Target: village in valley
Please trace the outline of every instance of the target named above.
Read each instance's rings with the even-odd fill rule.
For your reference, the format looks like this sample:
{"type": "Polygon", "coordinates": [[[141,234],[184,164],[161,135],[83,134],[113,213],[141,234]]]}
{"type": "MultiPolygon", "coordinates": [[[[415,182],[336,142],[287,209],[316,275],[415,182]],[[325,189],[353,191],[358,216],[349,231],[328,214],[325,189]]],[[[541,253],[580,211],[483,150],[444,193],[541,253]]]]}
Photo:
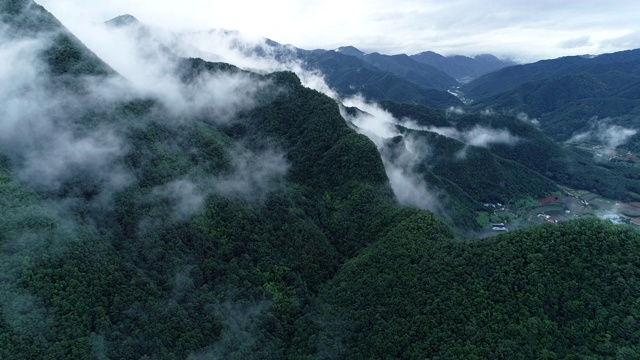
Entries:
{"type": "Polygon", "coordinates": [[[609,220],[615,224],[629,224],[640,226],[640,202],[626,203],[618,202],[604,198],[591,192],[560,187],[559,191],[543,198],[535,199],[530,198],[520,200],[513,204],[491,203],[482,203],[488,212],[479,213],[479,221],[484,227],[483,236],[489,236],[508,231],[545,223],[554,223],[582,217],[596,217],[609,220]]]}
{"type": "MultiPolygon", "coordinates": [[[[546,223],[554,223],[582,217],[595,217],[608,220],[615,224],[628,224],[640,226],[640,202],[624,203],[605,198],[597,194],[583,190],[577,190],[559,186],[558,191],[545,197],[536,199],[532,198],[520,199],[514,203],[504,204],[499,202],[482,204],[487,211],[478,213],[478,220],[483,226],[483,236],[491,236],[504,232],[546,223]]],[[[628,150],[614,149],[595,143],[578,143],[571,146],[592,152],[594,162],[606,162],[617,166],[640,167],[640,157],[628,150]]]]}

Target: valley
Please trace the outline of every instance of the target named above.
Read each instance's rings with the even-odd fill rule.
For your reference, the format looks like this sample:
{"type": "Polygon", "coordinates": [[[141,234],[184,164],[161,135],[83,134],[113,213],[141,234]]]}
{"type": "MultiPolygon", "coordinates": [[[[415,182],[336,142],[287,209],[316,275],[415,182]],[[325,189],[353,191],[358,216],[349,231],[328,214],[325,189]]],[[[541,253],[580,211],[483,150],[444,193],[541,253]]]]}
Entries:
{"type": "Polygon", "coordinates": [[[125,14],[105,23],[67,25],[34,0],[5,0],[0,7],[0,359],[169,359],[632,359],[640,357],[640,220],[639,50],[588,57],[568,57],[521,65],[492,55],[443,56],[429,50],[412,55],[360,51],[354,46],[308,50],[224,29],[180,33],[156,28],[125,14]]]}
{"type": "Polygon", "coordinates": [[[550,223],[555,223],[583,218],[595,218],[608,220],[615,224],[630,224],[640,226],[640,208],[637,203],[626,203],[604,198],[596,194],[587,191],[570,189],[561,187],[559,191],[545,198],[535,199],[522,199],[513,204],[500,204],[486,203],[482,205],[490,212],[482,212],[478,214],[478,222],[482,225],[484,230],[479,234],[480,238],[500,234],[491,229],[493,223],[502,223],[510,231],[550,223]]]}

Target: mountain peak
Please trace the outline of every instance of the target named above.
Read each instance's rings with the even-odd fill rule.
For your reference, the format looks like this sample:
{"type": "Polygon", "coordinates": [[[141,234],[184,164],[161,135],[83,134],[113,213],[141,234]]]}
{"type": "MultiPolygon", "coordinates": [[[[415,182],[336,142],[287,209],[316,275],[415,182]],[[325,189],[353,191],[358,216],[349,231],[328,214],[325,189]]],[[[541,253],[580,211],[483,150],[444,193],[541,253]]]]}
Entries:
{"type": "Polygon", "coordinates": [[[355,56],[362,56],[366,54],[353,46],[342,46],[344,47],[339,47],[336,51],[346,55],[355,56]]]}
{"type": "Polygon", "coordinates": [[[426,51],[419,53],[411,56],[414,57],[421,57],[440,58],[444,58],[444,56],[438,53],[431,51],[426,51]]]}
{"type": "Polygon", "coordinates": [[[64,27],[58,20],[41,6],[37,4],[32,0],[4,0],[0,2],[0,22],[8,26],[5,30],[8,36],[30,36],[42,32],[50,32],[59,30],[64,27]]]}
{"type": "Polygon", "coordinates": [[[0,5],[0,13],[14,14],[18,14],[24,11],[25,8],[34,4],[33,0],[4,0],[0,5]]]}
{"type": "Polygon", "coordinates": [[[129,14],[123,14],[105,22],[108,25],[116,27],[125,26],[136,25],[141,23],[138,19],[133,16],[129,14]]]}
{"type": "Polygon", "coordinates": [[[507,66],[516,64],[509,60],[501,60],[490,54],[483,54],[477,55],[472,58],[464,55],[450,55],[446,56],[430,51],[427,51],[410,56],[415,60],[432,66],[452,76],[461,82],[466,83],[485,74],[507,66]]]}

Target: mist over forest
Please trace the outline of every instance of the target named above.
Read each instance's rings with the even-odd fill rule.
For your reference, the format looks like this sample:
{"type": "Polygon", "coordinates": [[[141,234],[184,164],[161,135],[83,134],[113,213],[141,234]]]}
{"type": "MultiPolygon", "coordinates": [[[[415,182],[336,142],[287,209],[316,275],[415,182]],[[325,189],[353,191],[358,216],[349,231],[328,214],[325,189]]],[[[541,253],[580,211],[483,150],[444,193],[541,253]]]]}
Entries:
{"type": "Polygon", "coordinates": [[[523,65],[491,56],[447,57],[426,51],[415,56],[366,53],[348,45],[335,50],[307,50],[227,30],[177,32],[146,25],[129,14],[71,30],[33,0],[6,0],[0,4],[0,359],[494,359],[632,359],[640,357],[640,234],[635,224],[640,216],[639,50],[588,57],[569,57],[523,65]]]}

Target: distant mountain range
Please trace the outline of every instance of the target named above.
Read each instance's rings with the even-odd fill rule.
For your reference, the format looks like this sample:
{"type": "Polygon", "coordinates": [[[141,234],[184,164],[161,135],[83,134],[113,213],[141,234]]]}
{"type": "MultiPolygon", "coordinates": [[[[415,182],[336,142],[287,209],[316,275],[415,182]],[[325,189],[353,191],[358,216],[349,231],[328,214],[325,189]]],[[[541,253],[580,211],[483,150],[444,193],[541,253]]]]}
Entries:
{"type": "MultiPolygon", "coordinates": [[[[542,109],[539,123],[517,112],[517,106],[534,106],[535,82],[567,77],[578,80],[550,82],[545,100],[572,100],[585,91],[607,104],[612,93],[619,100],[635,100],[637,67],[634,51],[597,63],[563,66],[515,67],[523,77],[500,75],[491,94],[488,74],[466,87],[480,108],[465,107],[445,91],[452,77],[405,56],[366,55],[352,48],[306,51],[262,39],[251,42],[227,30],[159,36],[129,15],[115,19],[105,28],[114,41],[93,52],[51,14],[31,0],[4,0],[0,5],[0,228],[0,354],[2,359],[443,359],[507,359],[570,358],[637,359],[640,355],[640,324],[637,307],[640,290],[640,232],[628,225],[616,226],[584,211],[579,220],[532,226],[540,197],[557,198],[558,184],[576,187],[576,195],[566,197],[575,208],[587,208],[581,189],[624,200],[640,201],[640,177],[634,165],[597,160],[589,149],[557,143],[539,129],[550,106],[542,109]],[[505,221],[511,230],[489,239],[477,239],[482,230],[505,221]],[[519,230],[511,227],[516,221],[532,227],[519,230]],[[499,110],[485,110],[492,102],[499,110]],[[519,97],[523,102],[500,101],[519,97]]],[[[565,205],[551,204],[543,210],[566,214],[565,205]]]]}
{"type": "MultiPolygon", "coordinates": [[[[424,142],[438,144],[437,156],[430,157],[421,174],[442,188],[446,188],[451,201],[467,204],[456,208],[473,208],[472,204],[484,201],[500,201],[543,194],[552,188],[548,180],[576,188],[587,188],[613,198],[629,199],[629,190],[634,194],[637,185],[620,172],[603,171],[592,163],[591,154],[578,152],[556,143],[541,133],[562,141],[569,139],[577,132],[593,131],[594,124],[583,118],[570,116],[575,100],[592,101],[602,114],[608,106],[620,114],[627,108],[615,108],[614,104],[628,103],[632,107],[638,100],[632,96],[637,82],[634,63],[639,51],[633,51],[593,57],[570,57],[524,65],[510,65],[514,62],[500,60],[488,54],[470,58],[461,56],[443,57],[430,51],[413,56],[399,55],[366,54],[351,45],[334,50],[305,50],[266,39],[248,42],[237,32],[216,30],[197,34],[176,34],[171,43],[160,48],[169,48],[176,53],[201,55],[212,60],[223,59],[229,48],[248,60],[247,64],[257,66],[266,59],[268,69],[290,69],[300,65],[302,78],[318,70],[328,85],[344,97],[360,94],[367,99],[381,102],[396,119],[408,118],[422,121],[423,128],[406,128],[400,123],[395,123],[403,137],[423,138],[424,142]],[[497,112],[496,116],[472,114],[458,115],[416,110],[413,105],[444,109],[453,108],[464,114],[462,102],[446,91],[455,87],[476,101],[469,108],[479,112],[489,108],[497,112]],[[510,146],[509,142],[485,145],[469,151],[470,157],[463,159],[459,157],[466,143],[473,140],[463,138],[465,133],[489,139],[512,135],[517,140],[518,146],[510,146]],[[478,75],[491,69],[500,69],[461,86],[456,79],[442,71],[416,60],[433,62],[459,73],[478,75]],[[521,177],[530,179],[529,188],[516,185],[521,177]],[[493,175],[502,178],[503,188],[495,188],[496,181],[493,175]],[[552,114],[562,119],[555,122],[547,118],[552,114]],[[620,97],[609,96],[620,89],[620,97]],[[407,104],[399,107],[388,101],[407,104]],[[474,185],[477,181],[485,184],[479,188],[474,185]],[[516,114],[520,119],[514,122],[506,119],[513,119],[516,114]]],[[[612,125],[625,126],[632,149],[637,138],[631,113],[606,126],[603,132],[615,131],[612,125]]],[[[145,34],[138,29],[144,26],[128,15],[108,22],[145,34]]],[[[397,150],[386,151],[387,156],[410,145],[392,140],[386,145],[397,150]]],[[[461,213],[453,214],[453,221],[469,217],[461,213]]],[[[150,35],[140,40],[147,44],[156,40],[150,35]]],[[[467,226],[475,227],[472,221],[467,221],[467,226]]],[[[447,213],[456,213],[452,207],[447,213]]]]}
{"type": "Polygon", "coordinates": [[[466,83],[485,74],[510,66],[518,64],[510,59],[503,60],[499,59],[493,55],[489,54],[476,55],[473,58],[459,55],[444,56],[431,51],[415,54],[410,57],[419,62],[427,64],[436,68],[446,73],[455,78],[461,83],[466,83]]]}
{"type": "MultiPolygon", "coordinates": [[[[463,105],[458,99],[447,91],[471,79],[493,70],[513,64],[513,62],[500,60],[491,55],[483,55],[472,58],[461,56],[446,57],[430,52],[409,56],[404,54],[394,55],[385,55],[377,53],[367,54],[351,46],[342,47],[335,50],[306,50],[287,45],[283,45],[269,39],[263,39],[257,44],[245,41],[239,33],[220,30],[212,30],[207,32],[180,34],[175,34],[171,44],[163,44],[163,46],[172,49],[176,54],[202,57],[210,61],[224,61],[224,56],[207,50],[207,41],[215,42],[226,41],[227,45],[245,56],[271,58],[281,62],[301,61],[304,68],[308,70],[318,70],[324,74],[327,83],[342,94],[347,96],[359,93],[372,100],[378,101],[387,99],[441,108],[463,105]]],[[[145,26],[130,15],[124,15],[106,22],[111,25],[138,29],[145,26]]]]}
{"type": "Polygon", "coordinates": [[[387,99],[400,102],[413,103],[439,108],[444,108],[463,105],[458,99],[446,91],[457,83],[453,78],[437,70],[410,60],[411,64],[400,64],[395,57],[386,57],[375,55],[371,57],[358,57],[347,55],[337,51],[315,51],[311,52],[301,52],[300,57],[304,62],[307,69],[321,71],[329,85],[345,96],[360,94],[371,100],[379,101],[387,99]],[[385,70],[371,63],[380,63],[385,70]]]}
{"type": "MultiPolygon", "coordinates": [[[[458,83],[466,83],[485,74],[509,66],[518,64],[510,59],[502,60],[490,54],[477,55],[472,58],[466,56],[458,55],[444,56],[434,52],[428,51],[408,56],[404,54],[392,55],[384,55],[377,53],[367,54],[352,46],[344,46],[335,50],[344,54],[363,58],[370,63],[384,70],[395,72],[390,69],[403,66],[407,68],[399,71],[408,72],[413,69],[419,69],[426,71],[433,72],[433,68],[456,79],[458,83]],[[428,65],[427,67],[417,65],[408,59],[413,60],[418,63],[428,65]]],[[[408,77],[414,78],[416,74],[412,74],[408,77]]]]}
{"type": "Polygon", "coordinates": [[[480,110],[490,108],[497,111],[523,112],[532,118],[536,118],[542,130],[550,136],[559,141],[566,141],[577,135],[595,132],[605,133],[607,128],[622,135],[623,129],[636,133],[630,141],[631,150],[640,150],[640,138],[637,134],[640,125],[640,49],[595,56],[574,56],[542,61],[531,64],[517,65],[502,69],[479,78],[460,88],[466,96],[474,100],[472,108],[480,110]],[[621,126],[616,130],[612,126],[621,126]]]}

